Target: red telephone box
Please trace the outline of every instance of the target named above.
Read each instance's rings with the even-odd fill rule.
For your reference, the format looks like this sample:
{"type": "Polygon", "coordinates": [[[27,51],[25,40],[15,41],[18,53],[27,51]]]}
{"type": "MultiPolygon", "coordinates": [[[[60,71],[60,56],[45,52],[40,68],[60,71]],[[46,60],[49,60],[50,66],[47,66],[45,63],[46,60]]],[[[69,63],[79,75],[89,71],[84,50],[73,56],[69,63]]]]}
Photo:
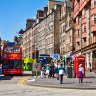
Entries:
{"type": "Polygon", "coordinates": [[[84,69],[84,73],[83,77],[85,77],[85,57],[83,56],[78,56],[74,57],[74,74],[75,76],[74,77],[78,78],[78,71],[79,65],[81,62],[84,69]]]}

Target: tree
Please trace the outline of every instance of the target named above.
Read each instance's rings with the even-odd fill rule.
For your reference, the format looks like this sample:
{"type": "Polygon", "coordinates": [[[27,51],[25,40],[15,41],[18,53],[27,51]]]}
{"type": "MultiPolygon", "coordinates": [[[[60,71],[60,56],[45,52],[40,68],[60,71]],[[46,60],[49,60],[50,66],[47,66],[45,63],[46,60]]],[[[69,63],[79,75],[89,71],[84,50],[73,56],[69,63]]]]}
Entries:
{"type": "Polygon", "coordinates": [[[24,32],[22,28],[19,32],[19,34],[23,34],[24,32]]]}
{"type": "Polygon", "coordinates": [[[16,36],[14,36],[14,41],[17,42],[18,42],[18,37],[16,36]]]}

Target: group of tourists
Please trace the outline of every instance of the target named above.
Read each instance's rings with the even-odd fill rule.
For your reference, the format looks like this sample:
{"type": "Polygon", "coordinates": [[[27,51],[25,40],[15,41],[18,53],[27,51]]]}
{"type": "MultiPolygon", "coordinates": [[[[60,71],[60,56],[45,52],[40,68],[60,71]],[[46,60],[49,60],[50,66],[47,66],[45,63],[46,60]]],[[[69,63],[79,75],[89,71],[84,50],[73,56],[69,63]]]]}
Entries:
{"type": "MultiPolygon", "coordinates": [[[[65,71],[65,67],[63,62],[59,61],[55,64],[53,61],[51,64],[44,64],[41,68],[41,78],[57,78],[55,79],[60,80],[60,84],[64,83],[63,82],[63,75],[68,73],[65,71]]],[[[84,69],[81,62],[80,63],[78,69],[78,73],[79,83],[83,83],[84,71],[84,69]]],[[[70,63],[68,63],[68,66],[72,64],[70,63]]]]}
{"type": "Polygon", "coordinates": [[[59,61],[57,64],[53,64],[55,63],[53,62],[50,64],[45,64],[45,66],[42,66],[41,71],[41,78],[54,78],[54,77],[58,79],[56,80],[60,80],[60,84],[62,84],[63,80],[63,76],[65,72],[66,73],[64,66],[64,64],[63,63],[59,61]]]}

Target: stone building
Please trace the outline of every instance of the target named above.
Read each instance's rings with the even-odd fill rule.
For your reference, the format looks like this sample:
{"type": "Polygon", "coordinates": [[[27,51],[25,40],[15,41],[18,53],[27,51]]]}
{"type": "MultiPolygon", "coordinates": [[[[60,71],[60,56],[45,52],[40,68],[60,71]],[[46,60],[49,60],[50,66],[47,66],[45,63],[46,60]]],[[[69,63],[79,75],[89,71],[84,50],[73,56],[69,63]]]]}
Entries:
{"type": "Polygon", "coordinates": [[[66,0],[68,1],[65,1],[62,7],[61,13],[60,26],[60,40],[59,38],[60,42],[60,52],[61,56],[66,57],[67,55],[67,57],[73,54],[74,50],[75,50],[74,45],[74,27],[73,18],[72,3],[70,0],[66,0]]]}
{"type": "Polygon", "coordinates": [[[75,53],[77,56],[77,54],[81,55],[80,54],[85,56],[86,58],[86,67],[89,68],[90,66],[90,62],[91,64],[91,66],[93,69],[96,68],[96,0],[73,0],[74,10],[74,14],[75,30],[76,30],[75,33],[76,49],[75,53]]]}
{"type": "Polygon", "coordinates": [[[31,34],[32,28],[30,27],[27,29],[26,29],[23,35],[23,41],[22,39],[23,43],[23,46],[22,44],[23,48],[21,49],[23,49],[23,53],[24,57],[26,57],[30,55],[31,55],[31,34]],[[26,32],[26,33],[25,34],[25,32],[26,32]]]}
{"type": "Polygon", "coordinates": [[[47,21],[46,26],[46,30],[47,28],[46,33],[46,53],[51,55],[55,53],[56,53],[60,54],[59,41],[60,28],[60,24],[58,23],[60,23],[60,19],[61,9],[62,5],[55,5],[53,9],[50,10],[50,13],[46,19],[46,23],[47,21]]]}
{"type": "Polygon", "coordinates": [[[26,29],[23,36],[23,49],[24,57],[28,56],[29,54],[31,55],[34,50],[36,50],[37,47],[38,49],[40,54],[50,54],[51,56],[55,53],[59,53],[58,54],[60,53],[59,43],[59,39],[60,27],[59,29],[60,17],[61,10],[62,4],[65,2],[57,1],[51,1],[49,0],[48,3],[48,7],[44,7],[44,10],[37,10],[36,20],[37,21],[33,23],[29,23],[33,25],[30,25],[32,26],[26,27],[26,29]]]}

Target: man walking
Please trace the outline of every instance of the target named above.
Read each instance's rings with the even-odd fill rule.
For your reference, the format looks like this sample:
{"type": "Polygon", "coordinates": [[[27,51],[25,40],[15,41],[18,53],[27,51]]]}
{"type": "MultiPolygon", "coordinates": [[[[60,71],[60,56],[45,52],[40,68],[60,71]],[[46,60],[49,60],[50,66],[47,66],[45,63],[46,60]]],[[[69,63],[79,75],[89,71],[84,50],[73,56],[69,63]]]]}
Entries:
{"type": "Polygon", "coordinates": [[[65,67],[64,69],[63,64],[60,64],[59,71],[60,83],[61,85],[63,82],[63,76],[65,72],[65,67]]]}

